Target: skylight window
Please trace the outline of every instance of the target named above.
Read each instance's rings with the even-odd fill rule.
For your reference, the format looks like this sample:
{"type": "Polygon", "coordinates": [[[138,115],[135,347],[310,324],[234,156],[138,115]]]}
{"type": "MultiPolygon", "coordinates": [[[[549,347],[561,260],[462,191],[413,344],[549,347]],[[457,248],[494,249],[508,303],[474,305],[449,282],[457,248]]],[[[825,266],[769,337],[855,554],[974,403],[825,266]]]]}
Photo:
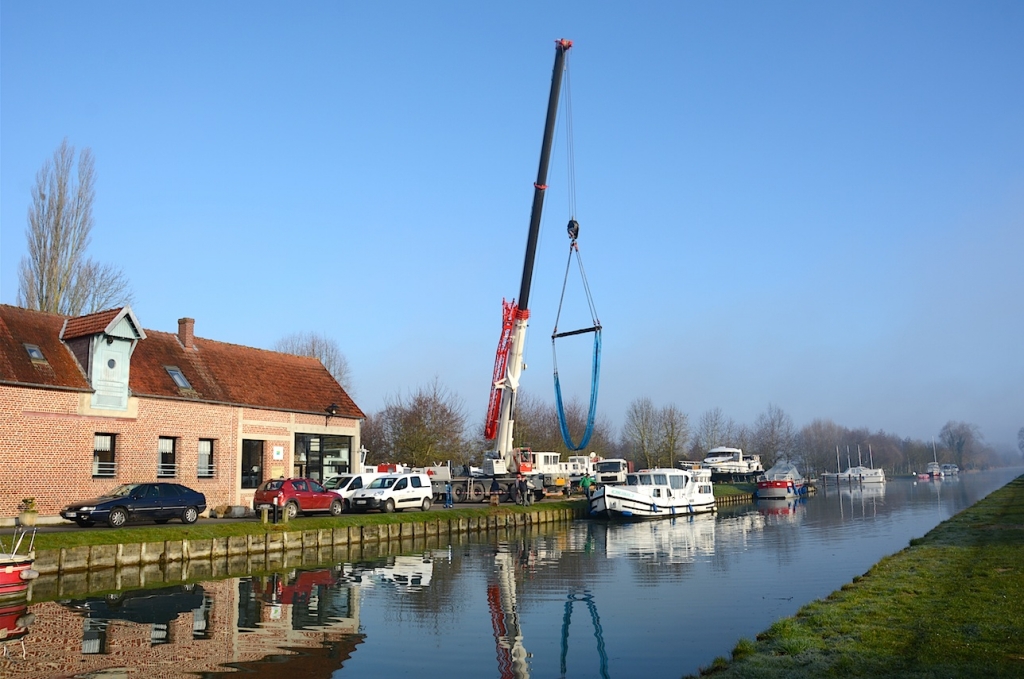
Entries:
{"type": "Polygon", "coordinates": [[[45,357],[39,347],[33,344],[23,344],[32,361],[37,362],[47,362],[45,357]]]}
{"type": "Polygon", "coordinates": [[[174,366],[165,366],[165,368],[171,378],[180,389],[191,389],[192,387],[179,368],[174,366]]]}

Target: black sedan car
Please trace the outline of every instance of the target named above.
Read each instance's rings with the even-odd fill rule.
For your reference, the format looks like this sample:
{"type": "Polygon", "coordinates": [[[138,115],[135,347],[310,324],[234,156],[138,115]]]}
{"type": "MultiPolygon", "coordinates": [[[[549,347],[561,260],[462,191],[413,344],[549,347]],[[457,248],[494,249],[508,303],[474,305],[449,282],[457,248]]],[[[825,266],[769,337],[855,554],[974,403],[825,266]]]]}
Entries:
{"type": "Polygon", "coordinates": [[[98,522],[105,522],[112,527],[120,527],[131,521],[153,521],[164,524],[171,519],[179,519],[186,524],[193,524],[207,507],[205,495],[182,485],[174,483],[157,482],[152,483],[124,484],[99,497],[71,504],[63,508],[60,514],[64,519],[74,521],[81,527],[91,526],[98,522]]]}

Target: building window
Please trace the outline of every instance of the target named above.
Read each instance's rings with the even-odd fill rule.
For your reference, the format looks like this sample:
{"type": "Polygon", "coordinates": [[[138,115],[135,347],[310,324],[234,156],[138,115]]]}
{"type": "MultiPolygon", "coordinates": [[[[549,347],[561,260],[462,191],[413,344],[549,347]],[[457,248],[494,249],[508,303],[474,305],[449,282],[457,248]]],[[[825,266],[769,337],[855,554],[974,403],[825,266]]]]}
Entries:
{"type": "Polygon", "coordinates": [[[46,359],[40,348],[37,345],[25,343],[24,346],[31,360],[38,363],[47,363],[46,359]]]}
{"type": "Polygon", "coordinates": [[[262,464],[263,460],[263,441],[243,439],[242,444],[241,467],[240,472],[241,488],[246,489],[258,488],[262,482],[263,478],[262,464]]]}
{"type": "Polygon", "coordinates": [[[157,477],[174,477],[177,475],[176,452],[176,438],[170,437],[159,437],[159,457],[158,462],[157,477]]]}
{"type": "Polygon", "coordinates": [[[298,433],[295,437],[295,451],[293,475],[299,477],[308,477],[322,482],[334,475],[348,473],[358,467],[351,460],[352,436],[325,436],[298,433]]]}
{"type": "Polygon", "coordinates": [[[210,478],[214,477],[214,459],[213,457],[214,443],[213,439],[199,439],[198,448],[198,470],[197,474],[199,478],[210,478]]]}
{"type": "Polygon", "coordinates": [[[94,436],[94,446],[93,469],[92,474],[94,478],[114,477],[116,473],[115,458],[115,435],[106,433],[96,433],[94,436]]]}
{"type": "Polygon", "coordinates": [[[164,366],[169,375],[176,385],[181,389],[192,389],[191,385],[185,377],[182,371],[177,366],[164,366]]]}

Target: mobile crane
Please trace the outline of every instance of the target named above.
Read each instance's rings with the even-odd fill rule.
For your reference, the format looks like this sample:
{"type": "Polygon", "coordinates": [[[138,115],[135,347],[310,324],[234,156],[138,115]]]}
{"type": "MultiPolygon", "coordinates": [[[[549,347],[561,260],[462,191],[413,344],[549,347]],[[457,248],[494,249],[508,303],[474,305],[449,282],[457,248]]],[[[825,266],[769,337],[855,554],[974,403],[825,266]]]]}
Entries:
{"type": "Polygon", "coordinates": [[[529,299],[537,244],[546,188],[546,183],[566,55],[572,44],[568,39],[556,40],[556,53],[537,177],[535,182],[532,209],[519,296],[511,302],[503,301],[503,327],[498,346],[485,428],[486,439],[495,441],[494,449],[485,454],[484,471],[485,475],[502,476],[519,473],[529,474],[533,472],[532,459],[528,451],[517,450],[513,444],[514,417],[517,391],[524,366],[523,355],[529,316],[529,299]]]}
{"type": "Polygon", "coordinates": [[[443,501],[445,484],[450,480],[454,502],[483,502],[493,478],[498,479],[503,500],[512,495],[512,488],[520,473],[532,482],[534,497],[543,497],[543,477],[534,467],[532,451],[514,447],[513,436],[517,391],[524,366],[523,357],[527,327],[530,314],[528,306],[551,153],[567,52],[572,46],[572,41],[560,39],[556,41],[556,51],[537,176],[534,186],[534,192],[528,236],[519,296],[512,301],[503,300],[503,322],[496,355],[491,389],[485,424],[485,439],[495,441],[493,450],[485,451],[481,476],[472,476],[467,468],[463,474],[443,466],[430,469],[436,498],[443,501]]]}

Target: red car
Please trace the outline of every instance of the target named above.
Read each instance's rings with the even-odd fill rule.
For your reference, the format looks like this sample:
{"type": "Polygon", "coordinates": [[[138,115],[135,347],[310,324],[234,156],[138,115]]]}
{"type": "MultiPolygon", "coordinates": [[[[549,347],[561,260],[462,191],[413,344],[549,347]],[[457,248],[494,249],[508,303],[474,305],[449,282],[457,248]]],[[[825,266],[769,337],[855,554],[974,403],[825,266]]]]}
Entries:
{"type": "Polygon", "coordinates": [[[340,495],[326,489],[317,481],[306,478],[291,478],[289,479],[273,479],[265,482],[256,491],[253,501],[253,510],[259,512],[263,507],[272,508],[276,505],[284,508],[289,519],[295,518],[299,513],[328,512],[333,516],[341,515],[343,511],[343,501],[340,495]]]}

